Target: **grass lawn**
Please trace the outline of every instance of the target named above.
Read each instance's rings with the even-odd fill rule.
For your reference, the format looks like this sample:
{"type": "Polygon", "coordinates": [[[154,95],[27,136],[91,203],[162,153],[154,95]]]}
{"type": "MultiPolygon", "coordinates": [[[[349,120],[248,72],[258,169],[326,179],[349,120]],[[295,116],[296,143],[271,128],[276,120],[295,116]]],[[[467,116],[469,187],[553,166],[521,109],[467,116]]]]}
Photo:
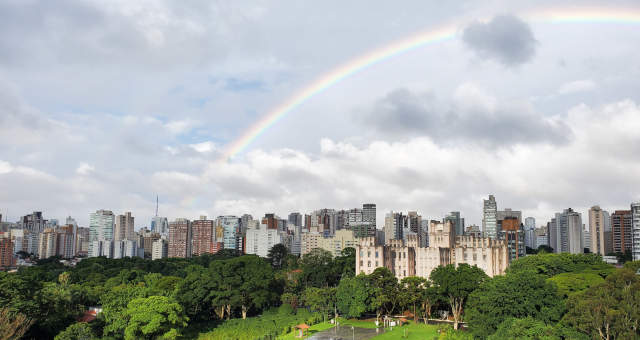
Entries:
{"type": "MultiPolygon", "coordinates": [[[[305,338],[309,337],[315,333],[329,329],[333,327],[334,327],[334,325],[328,322],[323,322],[310,326],[310,328],[304,333],[306,334],[305,338]]],[[[276,339],[281,340],[292,340],[301,339],[296,337],[299,333],[298,334],[298,330],[295,330],[284,336],[281,336],[276,339]]]]}
{"type": "Polygon", "coordinates": [[[352,326],[362,328],[375,329],[376,327],[375,323],[375,319],[360,320],[356,319],[350,319],[338,318],[340,325],[345,326],[352,326]]]}

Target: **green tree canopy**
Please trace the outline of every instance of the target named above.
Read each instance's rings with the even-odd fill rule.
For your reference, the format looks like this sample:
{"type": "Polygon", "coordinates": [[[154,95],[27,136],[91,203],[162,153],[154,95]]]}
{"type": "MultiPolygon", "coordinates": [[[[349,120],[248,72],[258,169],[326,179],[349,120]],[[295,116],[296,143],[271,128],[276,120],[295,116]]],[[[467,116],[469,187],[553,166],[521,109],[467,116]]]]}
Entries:
{"type": "Polygon", "coordinates": [[[532,317],[546,324],[550,324],[557,321],[562,317],[564,306],[562,299],[553,283],[547,281],[544,276],[528,272],[522,272],[517,274],[511,274],[504,276],[497,276],[484,282],[480,287],[469,296],[465,317],[468,322],[469,329],[476,337],[485,338],[496,331],[499,325],[508,318],[521,318],[532,317]]]}
{"type": "Polygon", "coordinates": [[[267,255],[268,262],[271,264],[272,268],[277,270],[281,269],[285,265],[286,265],[285,261],[289,253],[289,250],[283,244],[279,243],[272,247],[269,251],[267,255]]]}
{"type": "Polygon", "coordinates": [[[82,322],[78,322],[70,325],[64,330],[55,336],[54,340],[96,340],[98,339],[95,335],[91,327],[88,323],[82,322]]]}
{"type": "Polygon", "coordinates": [[[454,329],[458,329],[459,322],[460,322],[464,306],[468,296],[488,278],[484,271],[476,266],[471,266],[463,263],[457,266],[451,264],[443,267],[441,266],[435,269],[431,272],[430,279],[436,286],[439,293],[447,298],[454,318],[454,329]]]}
{"type": "Polygon", "coordinates": [[[521,318],[523,319],[513,318],[508,318],[499,325],[496,332],[486,339],[490,340],[521,339],[528,340],[561,340],[561,337],[557,336],[554,327],[531,317],[521,318]]]}
{"type": "Polygon", "coordinates": [[[180,329],[187,326],[188,317],[184,315],[182,308],[176,301],[164,296],[152,296],[145,298],[138,298],[134,299],[129,303],[123,317],[127,320],[127,325],[124,332],[126,340],[147,339],[154,339],[158,338],[167,339],[177,339],[180,335],[180,329]]]}
{"type": "Polygon", "coordinates": [[[344,277],[340,282],[337,288],[336,295],[338,310],[348,318],[357,318],[367,311],[370,295],[369,279],[363,274],[353,277],[344,277]]]}
{"type": "Polygon", "coordinates": [[[370,300],[370,309],[376,311],[377,319],[383,314],[381,313],[389,314],[394,310],[396,305],[399,300],[399,288],[397,278],[392,274],[390,270],[385,267],[378,267],[368,276],[371,282],[372,292],[371,291],[372,297],[370,300]]]}

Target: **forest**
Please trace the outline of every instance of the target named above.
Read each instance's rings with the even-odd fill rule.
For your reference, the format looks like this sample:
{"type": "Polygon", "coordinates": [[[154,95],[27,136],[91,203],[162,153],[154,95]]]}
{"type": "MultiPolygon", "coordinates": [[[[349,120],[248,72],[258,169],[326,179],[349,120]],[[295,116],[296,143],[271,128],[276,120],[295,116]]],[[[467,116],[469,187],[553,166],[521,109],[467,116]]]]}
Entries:
{"type": "Polygon", "coordinates": [[[137,258],[116,259],[88,258],[71,267],[63,266],[56,257],[39,261],[36,266],[20,268],[16,273],[0,272],[0,339],[257,339],[284,336],[298,323],[317,324],[339,317],[348,319],[381,318],[385,315],[405,315],[415,323],[430,323],[443,318],[451,320],[452,328],[465,330],[443,334],[444,338],[477,339],[631,339],[640,337],[640,262],[627,262],[622,269],[607,265],[595,254],[550,254],[542,252],[513,261],[505,275],[489,278],[479,268],[466,265],[437,267],[428,278],[408,277],[398,281],[387,268],[379,268],[369,275],[355,275],[355,249],[347,248],[337,258],[321,248],[299,257],[290,254],[283,245],[275,245],[266,259],[229,250],[187,259],[152,260],[137,258]],[[84,322],[85,312],[92,307],[102,308],[94,321],[84,322]]]}

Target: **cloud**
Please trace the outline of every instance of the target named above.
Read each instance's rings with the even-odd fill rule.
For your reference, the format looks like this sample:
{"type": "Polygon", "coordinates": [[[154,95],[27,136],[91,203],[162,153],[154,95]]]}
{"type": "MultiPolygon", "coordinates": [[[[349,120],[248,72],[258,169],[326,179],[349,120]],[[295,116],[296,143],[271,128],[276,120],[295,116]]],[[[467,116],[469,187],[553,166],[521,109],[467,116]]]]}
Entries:
{"type": "Polygon", "coordinates": [[[571,132],[563,121],[555,117],[545,117],[536,111],[527,103],[502,103],[473,84],[465,83],[456,88],[452,102],[441,104],[433,94],[417,94],[405,89],[394,90],[376,102],[370,109],[359,115],[361,123],[373,129],[375,133],[388,138],[427,136],[440,145],[457,145],[465,143],[472,143],[491,148],[499,146],[512,146],[516,144],[534,144],[538,143],[565,144],[571,137],[571,132]]]}
{"type": "Polygon", "coordinates": [[[595,82],[591,80],[578,80],[562,84],[560,88],[558,89],[558,93],[562,95],[569,94],[579,93],[584,92],[589,92],[594,90],[598,87],[595,82]]]}
{"type": "Polygon", "coordinates": [[[76,173],[80,175],[87,175],[95,170],[95,168],[87,163],[83,162],[82,161],[76,170],[76,173]]]}
{"type": "Polygon", "coordinates": [[[509,15],[495,16],[490,22],[475,22],[467,26],[463,31],[462,39],[466,45],[478,54],[481,58],[493,59],[507,66],[515,66],[529,61],[534,57],[537,43],[532,31],[528,24],[515,16],[509,15]]]}
{"type": "Polygon", "coordinates": [[[191,144],[189,146],[199,153],[207,153],[217,149],[215,144],[210,141],[206,141],[201,143],[191,144]]]}

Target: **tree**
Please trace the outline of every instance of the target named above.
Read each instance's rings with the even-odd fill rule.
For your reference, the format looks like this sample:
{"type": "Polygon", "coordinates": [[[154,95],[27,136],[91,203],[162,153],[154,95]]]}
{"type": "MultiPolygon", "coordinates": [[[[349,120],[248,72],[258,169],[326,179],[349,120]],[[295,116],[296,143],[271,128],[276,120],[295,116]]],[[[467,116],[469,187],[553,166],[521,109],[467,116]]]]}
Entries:
{"type": "Polygon", "coordinates": [[[350,277],[355,277],[355,256],[356,252],[355,248],[351,247],[347,247],[341,250],[341,255],[335,258],[333,266],[335,274],[333,275],[337,278],[350,277]]]}
{"type": "Polygon", "coordinates": [[[523,257],[513,261],[507,269],[507,273],[513,274],[525,271],[529,271],[551,277],[558,274],[568,272],[578,272],[586,270],[591,270],[600,272],[605,276],[612,271],[614,267],[603,262],[601,256],[594,254],[571,254],[567,253],[551,254],[542,253],[536,255],[523,257]]]}
{"type": "Polygon", "coordinates": [[[101,298],[101,304],[103,309],[102,313],[98,314],[98,318],[104,321],[105,325],[103,332],[103,336],[108,336],[121,337],[127,325],[126,319],[124,315],[128,306],[129,302],[137,298],[148,297],[148,289],[142,284],[138,284],[134,285],[130,284],[122,284],[105,293],[101,298]]]}
{"type": "Polygon", "coordinates": [[[227,270],[235,273],[236,275],[232,277],[228,276],[226,278],[231,280],[234,300],[237,306],[241,308],[242,318],[246,319],[247,313],[249,309],[254,308],[260,310],[277,299],[277,294],[273,289],[274,275],[272,269],[263,260],[256,256],[247,255],[231,260],[226,264],[231,267],[227,270]]]}
{"type": "Polygon", "coordinates": [[[0,308],[0,340],[5,340],[20,339],[28,330],[33,322],[33,321],[23,314],[19,313],[14,313],[10,312],[7,308],[0,308]]]}
{"type": "Polygon", "coordinates": [[[323,316],[323,321],[326,321],[326,316],[333,305],[330,297],[327,293],[329,289],[325,288],[309,287],[304,290],[302,297],[304,304],[312,310],[320,312],[323,316]]]}
{"type": "Polygon", "coordinates": [[[145,298],[138,298],[134,299],[129,303],[123,317],[128,320],[124,333],[126,340],[143,339],[154,339],[160,337],[163,339],[177,339],[180,335],[180,329],[187,326],[188,317],[184,315],[182,308],[179,304],[172,299],[164,296],[152,296],[145,298]]]}
{"type": "Polygon", "coordinates": [[[370,309],[376,311],[376,319],[379,319],[383,312],[386,314],[390,314],[394,310],[399,298],[399,286],[396,278],[387,267],[378,267],[368,276],[372,287],[372,297],[370,301],[370,309]]]}
{"type": "Polygon", "coordinates": [[[454,329],[458,330],[458,327],[467,297],[488,278],[484,271],[476,266],[471,266],[463,263],[457,266],[451,264],[443,267],[441,266],[433,270],[430,276],[431,281],[437,286],[438,292],[442,295],[447,297],[454,319],[454,329]]]}
{"type": "Polygon", "coordinates": [[[88,323],[82,322],[77,322],[69,326],[64,330],[55,336],[54,340],[96,340],[98,339],[95,335],[91,327],[88,323]]]}
{"type": "Polygon", "coordinates": [[[267,258],[273,269],[279,270],[283,267],[286,258],[290,251],[282,244],[278,243],[271,248],[267,254],[267,258]]]}
{"type": "Polygon", "coordinates": [[[604,282],[604,280],[600,275],[590,272],[579,272],[577,273],[562,273],[549,278],[548,281],[553,282],[557,287],[560,294],[565,298],[574,293],[583,291],[591,287],[604,282]]]}
{"type": "Polygon", "coordinates": [[[516,274],[509,274],[505,276],[497,276],[485,282],[469,296],[465,316],[469,329],[476,337],[485,338],[496,331],[499,325],[508,318],[523,318],[530,317],[548,324],[558,321],[562,316],[564,309],[562,298],[553,283],[546,280],[544,276],[528,272],[523,272],[516,274]]]}
{"type": "Polygon", "coordinates": [[[400,289],[401,294],[400,295],[403,301],[403,304],[408,307],[411,307],[414,317],[414,322],[417,322],[418,316],[418,312],[417,308],[421,303],[423,301],[424,291],[427,285],[427,281],[425,278],[414,276],[403,278],[400,283],[401,291],[400,289]]]}
{"type": "Polygon", "coordinates": [[[510,318],[501,323],[494,334],[488,337],[488,340],[518,339],[533,340],[561,340],[561,338],[555,334],[555,330],[553,326],[548,325],[541,321],[531,317],[527,317],[522,319],[510,318]]]}
{"type": "Polygon", "coordinates": [[[640,323],[640,280],[634,271],[625,268],[617,271],[607,277],[605,282],[592,287],[582,292],[570,296],[567,302],[568,311],[562,320],[580,331],[595,338],[606,339],[628,339],[640,337],[639,327],[640,323]]]}
{"type": "Polygon", "coordinates": [[[427,324],[429,319],[431,318],[432,308],[442,300],[441,296],[438,293],[438,288],[431,283],[428,279],[425,284],[425,288],[422,293],[421,300],[421,305],[423,313],[424,322],[427,324]]]}
{"type": "Polygon", "coordinates": [[[335,269],[333,266],[333,258],[331,253],[323,249],[315,248],[308,253],[302,256],[300,263],[303,274],[302,280],[303,280],[305,287],[311,286],[316,287],[334,286],[338,283],[335,274],[335,269]]]}
{"type": "Polygon", "coordinates": [[[555,250],[551,247],[547,245],[541,245],[536,249],[535,254],[542,253],[553,253],[554,251],[555,250]]]}
{"type": "Polygon", "coordinates": [[[340,282],[337,288],[336,295],[336,302],[338,310],[343,314],[349,318],[358,318],[368,309],[369,291],[369,281],[366,275],[362,274],[355,277],[344,277],[340,282]]]}

